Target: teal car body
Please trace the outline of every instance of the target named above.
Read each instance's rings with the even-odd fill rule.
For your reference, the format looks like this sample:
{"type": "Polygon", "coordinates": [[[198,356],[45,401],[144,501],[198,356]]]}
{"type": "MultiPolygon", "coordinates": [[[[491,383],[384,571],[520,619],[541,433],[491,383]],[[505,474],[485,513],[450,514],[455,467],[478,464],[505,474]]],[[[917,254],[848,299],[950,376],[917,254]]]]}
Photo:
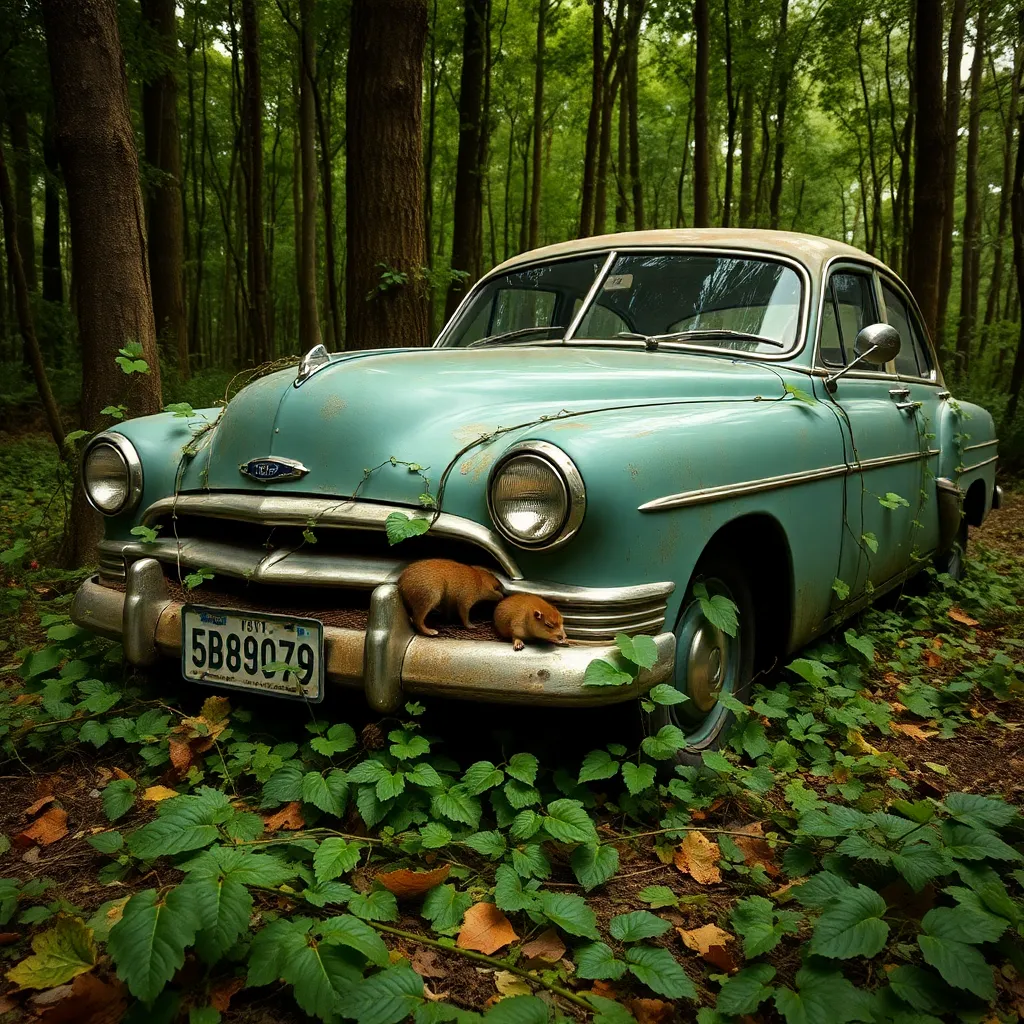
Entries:
{"type": "Polygon", "coordinates": [[[326,637],[326,678],[364,689],[373,705],[389,710],[406,692],[569,705],[628,699],[664,680],[693,695],[692,678],[704,673],[703,711],[679,720],[695,748],[713,741],[722,722],[714,701],[721,689],[741,691],[753,666],[786,656],[933,560],[956,573],[968,525],[979,525],[998,499],[994,423],[985,409],[952,399],[907,287],[880,262],[842,243],[788,233],[709,229],[620,234],[571,242],[515,257],[477,284],[433,348],[346,352],[322,358],[300,382],[293,368],[256,379],[223,408],[134,419],[112,428],[138,454],[140,494],[122,513],[106,516],[99,575],[82,587],[74,605],[76,622],[124,639],[127,657],[141,664],[177,654],[180,606],[216,593],[219,603],[281,611],[298,592],[319,608],[354,589],[369,600],[326,637]],[[394,590],[395,573],[411,559],[454,551],[494,569],[508,589],[544,594],[565,612],[570,648],[534,647],[515,653],[485,629],[477,639],[456,630],[435,640],[412,636],[394,590]],[[735,269],[743,289],[750,259],[771,266],[781,304],[779,340],[745,341],[719,326],[661,340],[628,311],[647,274],[676,272],[693,272],[695,257],[735,269]],[[583,483],[583,508],[569,536],[552,544],[521,543],[495,519],[488,498],[496,470],[511,450],[535,450],[565,458],[583,483]],[[597,689],[582,682],[590,659],[613,655],[618,632],[656,636],[659,660],[630,687],[597,689]],[[553,298],[529,294],[531,324],[504,343],[485,329],[475,345],[465,343],[466,326],[482,303],[494,325],[498,304],[543,281],[548,266],[553,298]],[[742,643],[701,621],[692,588],[707,576],[740,608],[742,643]],[[854,362],[854,336],[867,320],[897,327],[901,354],[886,364],[854,362]],[[543,322],[548,301],[565,306],[577,332],[582,311],[591,307],[620,329],[584,339],[543,322]],[[425,534],[389,547],[383,540],[386,517],[397,510],[433,523],[425,534]],[[239,472],[254,458],[301,464],[303,474],[266,481],[239,472]],[[190,596],[179,587],[183,572],[207,567],[215,578],[190,596]],[[577,286],[563,263],[583,257],[594,261],[577,286]],[[149,544],[131,531],[141,524],[163,527],[149,544]],[[423,508],[424,477],[438,508],[423,508]]]}

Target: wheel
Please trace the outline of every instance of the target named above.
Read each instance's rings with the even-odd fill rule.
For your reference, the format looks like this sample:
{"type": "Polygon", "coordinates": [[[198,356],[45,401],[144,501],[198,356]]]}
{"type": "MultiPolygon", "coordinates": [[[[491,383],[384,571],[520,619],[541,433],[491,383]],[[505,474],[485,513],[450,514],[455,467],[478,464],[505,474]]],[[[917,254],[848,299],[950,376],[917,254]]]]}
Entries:
{"type": "Polygon", "coordinates": [[[935,556],[934,567],[939,574],[946,573],[955,580],[961,580],[965,572],[966,555],[968,540],[968,525],[966,517],[963,517],[956,535],[950,547],[943,553],[935,556]]]}
{"type": "Polygon", "coordinates": [[[654,732],[669,723],[683,730],[687,744],[676,756],[680,764],[700,764],[702,751],[716,749],[733,720],[733,715],[719,700],[721,693],[730,693],[742,701],[747,701],[753,672],[755,649],[755,625],[754,604],[750,588],[741,569],[725,556],[711,556],[700,561],[687,591],[674,631],[677,641],[673,685],[688,697],[687,701],[673,705],[659,705],[649,717],[649,725],[654,732]],[[721,595],[734,602],[738,611],[738,630],[734,638],[707,620],[692,589],[697,583],[703,583],[710,597],[721,595]]]}

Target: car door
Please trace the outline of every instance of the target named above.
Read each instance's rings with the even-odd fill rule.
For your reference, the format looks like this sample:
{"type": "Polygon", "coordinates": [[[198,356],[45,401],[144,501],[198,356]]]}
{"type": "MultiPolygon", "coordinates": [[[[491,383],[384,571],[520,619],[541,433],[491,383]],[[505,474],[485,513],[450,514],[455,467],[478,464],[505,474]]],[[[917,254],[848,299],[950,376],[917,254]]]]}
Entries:
{"type": "MultiPolygon", "coordinates": [[[[910,564],[911,529],[920,482],[919,433],[913,417],[899,407],[903,398],[892,364],[882,368],[863,363],[830,385],[831,399],[845,428],[847,473],[841,559],[837,577],[850,588],[851,598],[879,587],[910,564]]],[[[824,369],[835,372],[855,359],[855,340],[861,328],[881,321],[878,285],[873,268],[852,261],[831,266],[823,295],[819,334],[818,358],[824,369]]]]}

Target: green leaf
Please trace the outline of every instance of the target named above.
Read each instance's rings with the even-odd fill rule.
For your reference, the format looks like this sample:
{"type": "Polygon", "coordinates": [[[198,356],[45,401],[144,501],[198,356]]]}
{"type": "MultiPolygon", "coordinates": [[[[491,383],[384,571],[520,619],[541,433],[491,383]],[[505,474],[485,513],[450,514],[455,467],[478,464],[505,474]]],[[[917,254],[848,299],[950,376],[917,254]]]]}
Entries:
{"type": "Polygon", "coordinates": [[[1000,828],[1009,824],[1017,815],[1017,809],[1001,799],[974,794],[960,793],[950,793],[944,798],[943,804],[949,814],[965,824],[979,828],[991,827],[1000,828]]]}
{"type": "Polygon", "coordinates": [[[152,1001],[183,965],[185,950],[193,944],[199,923],[190,893],[184,885],[171,890],[161,901],[156,890],[150,889],[137,892],[125,905],[121,919],[111,928],[106,948],[117,967],[117,974],[135,997],[146,1002],[152,1001]]]}
{"type": "Polygon", "coordinates": [[[127,843],[132,855],[148,861],[162,855],[171,855],[203,848],[216,840],[218,835],[216,824],[225,820],[232,812],[227,794],[204,786],[196,795],[183,795],[163,801],[158,805],[158,818],[127,837],[127,843]]]}
{"type": "Polygon", "coordinates": [[[488,1010],[484,1018],[487,1024],[548,1024],[549,1016],[548,1005],[538,997],[531,995],[520,995],[502,999],[488,1010]]]}
{"type": "Polygon", "coordinates": [[[947,998],[949,991],[935,974],[922,968],[903,964],[888,973],[888,980],[893,990],[898,997],[916,1010],[923,1013],[945,1013],[949,1005],[947,998]]]}
{"type": "Polygon", "coordinates": [[[220,1011],[211,1005],[203,1007],[194,1007],[189,1010],[189,1024],[220,1024],[221,1020],[221,1015],[220,1011]]]}
{"type": "Polygon", "coordinates": [[[904,846],[899,853],[892,856],[892,865],[915,891],[920,891],[930,880],[949,873],[951,869],[951,861],[944,851],[922,842],[904,846]]]}
{"type": "Polygon", "coordinates": [[[735,603],[724,595],[718,595],[710,596],[703,582],[693,585],[693,595],[699,602],[703,616],[713,625],[732,637],[737,636],[739,626],[738,619],[739,611],[735,603]]]}
{"type": "Polygon", "coordinates": [[[749,959],[770,951],[776,947],[785,933],[796,933],[799,926],[800,915],[794,912],[786,911],[776,912],[770,900],[760,896],[753,896],[737,902],[730,917],[734,928],[743,939],[745,957],[749,959]]]}
{"type": "Polygon", "coordinates": [[[616,980],[622,977],[627,969],[626,963],[615,958],[614,954],[610,947],[603,942],[596,941],[575,950],[576,973],[579,978],[590,980],[616,980]]]}
{"type": "Polygon", "coordinates": [[[120,832],[110,830],[89,836],[87,840],[91,846],[99,852],[106,854],[112,854],[120,850],[124,846],[124,841],[120,832]]]}
{"type": "Polygon", "coordinates": [[[855,650],[862,655],[866,662],[873,663],[875,656],[875,650],[874,645],[870,638],[866,636],[859,636],[854,630],[850,629],[845,631],[844,637],[847,645],[855,650]]]}
{"type": "Polygon", "coordinates": [[[405,778],[408,783],[430,790],[443,788],[444,783],[441,777],[433,766],[426,762],[417,762],[405,771],[405,778]]]}
{"type": "Polygon", "coordinates": [[[393,773],[386,773],[377,781],[375,789],[378,800],[383,801],[391,800],[400,795],[405,789],[406,774],[402,771],[397,771],[393,773]]]}
{"type": "Polygon", "coordinates": [[[547,805],[547,813],[543,820],[543,826],[552,839],[566,843],[577,843],[596,844],[598,840],[595,826],[581,802],[569,799],[559,799],[547,805]]]}
{"type": "Polygon", "coordinates": [[[342,723],[331,726],[325,735],[318,736],[311,740],[310,745],[313,750],[325,757],[330,757],[336,754],[343,753],[355,746],[357,741],[353,728],[346,723],[342,723]]]}
{"type": "Polygon", "coordinates": [[[315,771],[307,773],[303,776],[301,798],[304,802],[309,803],[323,811],[336,817],[342,817],[348,798],[348,783],[344,772],[336,769],[329,772],[326,777],[315,771]]]}
{"type": "Polygon", "coordinates": [[[581,845],[573,853],[570,863],[578,882],[588,891],[601,885],[614,876],[619,866],[619,852],[613,845],[581,845]]]}
{"type": "Polygon", "coordinates": [[[475,829],[478,825],[482,812],[480,801],[475,797],[468,793],[465,787],[457,784],[445,793],[439,793],[432,797],[431,808],[434,816],[441,816],[453,822],[465,824],[475,829]]]}
{"type": "Polygon", "coordinates": [[[537,901],[537,895],[531,891],[524,890],[522,880],[518,874],[510,865],[502,864],[497,869],[495,877],[495,888],[494,892],[495,904],[502,910],[508,912],[520,911],[533,907],[537,901]]]}
{"type": "Polygon", "coordinates": [[[134,779],[118,779],[110,782],[104,789],[102,795],[102,803],[104,811],[110,821],[114,821],[121,817],[134,806],[137,784],[134,779]]]}
{"type": "Polygon", "coordinates": [[[775,990],[767,984],[775,977],[775,968],[766,963],[755,963],[745,968],[735,975],[726,979],[723,983],[716,1002],[716,1009],[725,1016],[740,1016],[754,1013],[757,1009],[775,990]]]}
{"type": "Polygon", "coordinates": [[[647,790],[654,784],[656,777],[656,770],[654,766],[648,763],[636,764],[632,762],[623,762],[622,767],[622,776],[629,793],[635,796],[647,790]]]}
{"type": "Polygon", "coordinates": [[[620,1003],[612,999],[599,996],[585,992],[584,997],[591,1005],[595,1011],[591,1024],[636,1024],[636,1019],[630,1011],[620,1003]]]}
{"type": "Polygon", "coordinates": [[[351,915],[341,915],[319,923],[318,929],[323,941],[347,946],[364,955],[369,962],[379,967],[386,967],[390,961],[388,949],[378,933],[363,921],[351,915]]]}
{"type": "Polygon", "coordinates": [[[935,908],[927,913],[922,921],[922,926],[927,934],[937,939],[948,939],[973,945],[988,942],[995,942],[1000,938],[1007,926],[1006,920],[981,909],[976,909],[968,905],[961,905],[954,908],[944,907],[935,908]]]}
{"type": "Polygon", "coordinates": [[[551,864],[539,843],[529,843],[524,846],[512,849],[512,864],[517,873],[525,878],[534,877],[540,879],[547,879],[551,873],[551,864]]]}
{"type": "Polygon", "coordinates": [[[1020,853],[986,829],[973,828],[969,826],[943,822],[942,833],[947,852],[955,859],[966,860],[975,860],[988,859],[1013,861],[1022,859],[1020,853]]]}
{"type": "Polygon", "coordinates": [[[631,637],[623,633],[618,633],[615,638],[615,642],[622,655],[627,661],[641,669],[650,669],[657,663],[658,657],[657,647],[653,637],[642,635],[631,637]]]}
{"type": "Polygon", "coordinates": [[[673,757],[676,752],[684,748],[686,744],[685,736],[679,728],[673,725],[665,725],[654,735],[645,737],[641,744],[642,750],[649,756],[657,760],[666,760],[673,757]]]}
{"type": "Polygon", "coordinates": [[[792,894],[802,906],[810,908],[821,908],[827,905],[833,898],[838,897],[849,891],[851,887],[849,882],[839,876],[827,871],[821,871],[812,876],[809,880],[791,890],[792,894]]]}
{"type": "Polygon", "coordinates": [[[679,908],[679,899],[667,885],[653,885],[643,888],[638,895],[640,900],[646,903],[653,909],[659,909],[668,907],[679,908]]]}
{"type": "Polygon", "coordinates": [[[344,1017],[356,1019],[357,1024],[396,1024],[400,1021],[404,1021],[423,1000],[423,979],[405,962],[371,976],[358,985],[345,1000],[344,1017]]]}
{"type": "Polygon", "coordinates": [[[505,770],[508,775],[531,787],[535,783],[539,764],[538,760],[534,755],[526,753],[518,753],[511,757],[505,770]]]}
{"type": "Polygon", "coordinates": [[[778,988],[775,993],[775,1005],[789,1024],[842,1024],[854,1020],[868,1021],[874,1018],[869,1007],[865,1013],[865,1001],[862,994],[838,972],[820,970],[812,967],[803,967],[796,975],[797,992],[787,988],[778,988]]]}
{"type": "Polygon", "coordinates": [[[304,774],[300,766],[294,762],[283,766],[272,774],[263,786],[262,801],[264,806],[268,806],[300,800],[302,796],[302,790],[304,774]]]}
{"type": "Polygon", "coordinates": [[[870,532],[861,534],[861,540],[868,548],[873,553],[877,553],[879,544],[876,535],[873,533],[870,532]]]}
{"type": "Polygon", "coordinates": [[[21,989],[48,989],[64,984],[93,967],[98,956],[92,930],[79,917],[58,916],[53,927],[34,936],[32,940],[32,954],[7,972],[7,977],[21,989]]]}
{"type": "Polygon", "coordinates": [[[401,512],[396,511],[389,514],[385,521],[385,529],[389,544],[394,545],[404,540],[425,534],[430,528],[430,521],[422,517],[410,517],[401,512]]]}
{"type": "Polygon", "coordinates": [[[647,694],[648,698],[656,704],[663,705],[675,705],[685,702],[689,700],[688,696],[672,685],[667,683],[662,683],[657,685],[647,694]]]}
{"type": "Polygon", "coordinates": [[[854,956],[875,957],[885,945],[889,931],[888,925],[880,919],[886,909],[886,902],[875,890],[863,885],[843,891],[828,904],[816,923],[809,951],[833,959],[848,959],[854,956]]]}
{"type": "Polygon", "coordinates": [[[832,588],[839,600],[844,601],[848,599],[850,594],[850,588],[848,584],[839,578],[835,578],[832,584],[832,588]]]}
{"type": "Polygon", "coordinates": [[[426,894],[422,907],[422,916],[431,922],[435,930],[443,932],[453,930],[461,924],[465,912],[472,906],[473,900],[469,893],[457,891],[452,884],[443,884],[435,887],[426,894]]]}
{"type": "Polygon", "coordinates": [[[208,964],[213,964],[220,960],[247,929],[253,908],[253,900],[246,887],[239,882],[225,877],[190,877],[182,887],[186,889],[202,927],[196,937],[195,944],[201,958],[208,964]]]}
{"type": "Polygon", "coordinates": [[[661,947],[635,946],[626,950],[626,958],[631,973],[656,993],[669,999],[697,999],[697,994],[692,982],[668,949],[661,947]]]}
{"type": "Polygon", "coordinates": [[[423,848],[431,850],[444,848],[452,842],[453,836],[449,829],[437,822],[429,822],[420,829],[420,840],[423,848]]]}
{"type": "Polygon", "coordinates": [[[647,911],[641,910],[618,915],[611,918],[609,925],[609,930],[612,937],[622,942],[634,942],[662,935],[672,927],[669,922],[647,911]]]}
{"type": "Polygon", "coordinates": [[[354,889],[350,886],[335,880],[308,886],[302,893],[302,897],[314,907],[321,908],[331,905],[343,905],[350,902],[356,894],[354,889]]]}
{"type": "Polygon", "coordinates": [[[891,510],[901,507],[909,507],[909,501],[896,493],[891,491],[882,496],[878,497],[878,501],[881,506],[891,510]]]}
{"type": "Polygon", "coordinates": [[[610,661],[604,658],[597,658],[588,663],[584,675],[583,684],[587,686],[622,686],[632,683],[634,678],[630,673],[619,668],[610,661]]]}
{"type": "Polygon", "coordinates": [[[527,809],[517,813],[510,824],[509,833],[512,839],[519,841],[524,841],[530,839],[540,830],[543,820],[542,816],[538,812],[527,809]]]}
{"type": "Polygon", "coordinates": [[[495,859],[504,855],[507,847],[505,837],[498,831],[485,831],[470,835],[462,840],[463,844],[469,847],[479,854],[495,859]]]}
{"type": "Polygon", "coordinates": [[[163,407],[163,411],[173,413],[176,418],[183,418],[192,416],[196,413],[193,408],[189,403],[183,402],[172,403],[163,407]]]}
{"type": "Polygon", "coordinates": [[[538,894],[539,909],[550,921],[568,934],[597,940],[598,936],[594,911],[588,906],[583,898],[575,894],[561,893],[544,890],[538,894]]]}
{"type": "Polygon", "coordinates": [[[389,753],[394,757],[400,760],[411,760],[430,752],[430,742],[423,736],[415,732],[404,729],[396,729],[389,733],[389,739],[393,741],[389,748],[389,753]]]}
{"type": "Polygon", "coordinates": [[[578,783],[583,784],[587,782],[607,779],[616,775],[619,769],[619,762],[613,759],[607,751],[602,749],[598,749],[589,752],[584,759],[578,778],[578,783]]]}
{"type": "Polygon", "coordinates": [[[349,910],[358,917],[368,920],[387,922],[393,922],[398,920],[399,914],[395,895],[389,891],[380,888],[367,894],[358,894],[349,901],[349,910]]]}
{"type": "Polygon", "coordinates": [[[508,779],[503,788],[503,792],[510,805],[515,809],[521,809],[540,802],[540,793],[535,787],[514,779],[508,779]]]}
{"type": "Polygon", "coordinates": [[[490,789],[501,784],[504,780],[504,773],[489,761],[479,761],[471,765],[465,772],[462,779],[467,791],[472,795],[477,796],[490,789]]]}
{"type": "Polygon", "coordinates": [[[324,840],[314,853],[313,863],[316,881],[321,883],[333,880],[353,870],[358,864],[364,848],[357,843],[348,841],[340,837],[331,837],[324,840]]]}
{"type": "Polygon", "coordinates": [[[918,944],[926,962],[937,970],[943,979],[951,986],[968,990],[986,1001],[994,1000],[995,994],[992,967],[986,962],[982,954],[972,945],[950,938],[918,935],[918,944]]]}
{"type": "Polygon", "coordinates": [[[812,395],[796,386],[785,382],[783,386],[786,394],[790,395],[798,401],[810,405],[817,405],[818,401],[812,395]]]}

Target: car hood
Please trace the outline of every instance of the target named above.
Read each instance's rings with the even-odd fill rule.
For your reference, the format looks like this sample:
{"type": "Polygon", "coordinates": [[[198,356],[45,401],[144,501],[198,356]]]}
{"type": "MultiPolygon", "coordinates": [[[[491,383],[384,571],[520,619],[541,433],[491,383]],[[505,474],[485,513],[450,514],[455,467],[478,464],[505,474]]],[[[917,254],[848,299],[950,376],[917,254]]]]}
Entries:
{"type": "Polygon", "coordinates": [[[424,483],[407,462],[422,467],[434,487],[447,464],[480,451],[479,440],[502,430],[490,443],[500,450],[524,437],[545,436],[553,419],[585,420],[590,430],[599,429],[602,414],[635,407],[639,419],[658,415],[658,407],[727,402],[782,396],[781,370],[761,364],[708,354],[572,347],[508,346],[490,349],[407,349],[341,354],[297,388],[294,368],[269,375],[244,388],[229,404],[186,469],[180,489],[347,495],[355,493],[366,499],[416,505],[424,483]],[[239,466],[261,456],[297,460],[309,471],[299,479],[266,484],[241,474],[239,466]]]}

